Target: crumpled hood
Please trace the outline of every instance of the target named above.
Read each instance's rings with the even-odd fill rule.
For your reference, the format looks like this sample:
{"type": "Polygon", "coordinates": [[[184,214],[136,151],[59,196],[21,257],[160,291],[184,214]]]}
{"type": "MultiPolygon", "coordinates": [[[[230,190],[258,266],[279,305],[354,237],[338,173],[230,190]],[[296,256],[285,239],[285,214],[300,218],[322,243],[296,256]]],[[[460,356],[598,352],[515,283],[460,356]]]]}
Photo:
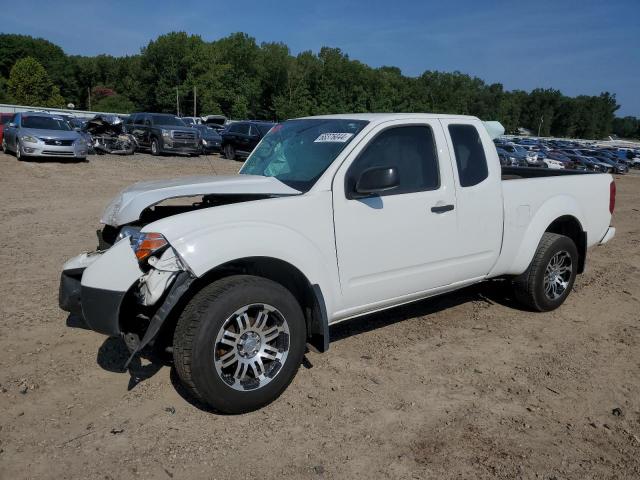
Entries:
{"type": "Polygon", "coordinates": [[[100,221],[104,224],[114,226],[120,226],[137,220],[144,209],[168,199],[173,198],[215,194],[224,195],[294,195],[302,193],[290,187],[276,179],[271,177],[238,174],[226,176],[201,176],[183,177],[166,180],[158,180],[141,182],[134,184],[120,192],[107,206],[100,221]]]}

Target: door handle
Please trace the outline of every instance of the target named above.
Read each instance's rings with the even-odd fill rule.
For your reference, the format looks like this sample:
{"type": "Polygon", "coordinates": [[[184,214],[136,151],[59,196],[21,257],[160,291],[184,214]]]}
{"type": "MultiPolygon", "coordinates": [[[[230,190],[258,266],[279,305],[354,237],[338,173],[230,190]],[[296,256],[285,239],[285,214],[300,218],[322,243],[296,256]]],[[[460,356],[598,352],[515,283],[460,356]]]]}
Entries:
{"type": "Polygon", "coordinates": [[[448,211],[454,210],[454,206],[453,204],[450,204],[446,205],[439,205],[431,207],[431,211],[438,214],[447,212],[448,211]]]}

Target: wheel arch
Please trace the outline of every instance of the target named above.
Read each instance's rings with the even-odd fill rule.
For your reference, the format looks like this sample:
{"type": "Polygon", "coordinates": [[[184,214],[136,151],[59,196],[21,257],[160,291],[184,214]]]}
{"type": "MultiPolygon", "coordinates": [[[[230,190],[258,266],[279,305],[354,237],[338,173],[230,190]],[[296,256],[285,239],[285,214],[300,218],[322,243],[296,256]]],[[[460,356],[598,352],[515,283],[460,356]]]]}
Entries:
{"type": "Polygon", "coordinates": [[[305,317],[308,346],[321,353],[329,349],[329,331],[327,309],[323,293],[319,284],[313,284],[300,269],[288,262],[277,258],[260,256],[254,256],[235,259],[214,267],[196,279],[182,296],[164,323],[156,341],[162,346],[168,346],[172,344],[173,334],[179,315],[190,300],[204,287],[214,282],[226,277],[240,274],[251,275],[271,280],[281,285],[291,292],[300,305],[305,317]]]}
{"type": "Polygon", "coordinates": [[[581,207],[573,197],[566,195],[559,195],[549,199],[540,206],[530,218],[527,228],[519,234],[520,244],[515,254],[511,265],[505,273],[513,275],[519,275],[525,271],[533,259],[544,232],[556,233],[566,235],[575,242],[579,253],[579,274],[584,271],[587,243],[587,234],[584,228],[585,222],[581,207]]]}
{"type": "Polygon", "coordinates": [[[547,228],[545,232],[560,234],[571,238],[575,244],[578,251],[578,266],[577,273],[583,273],[585,268],[587,245],[587,235],[582,226],[581,222],[574,215],[564,215],[554,220],[547,228]]]}

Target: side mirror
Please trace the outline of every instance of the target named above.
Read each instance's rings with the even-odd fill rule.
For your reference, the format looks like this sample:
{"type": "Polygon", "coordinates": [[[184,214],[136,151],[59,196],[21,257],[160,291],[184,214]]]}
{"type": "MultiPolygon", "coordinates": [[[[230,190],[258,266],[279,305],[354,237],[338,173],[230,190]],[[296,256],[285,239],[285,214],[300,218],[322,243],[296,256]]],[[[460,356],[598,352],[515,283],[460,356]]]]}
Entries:
{"type": "Polygon", "coordinates": [[[81,128],[79,127],[74,127],[73,130],[77,132],[80,132],[81,130],[81,128]]]}
{"type": "Polygon", "coordinates": [[[13,128],[17,127],[16,126],[16,123],[12,122],[9,122],[8,125],[8,127],[13,128]]]}
{"type": "Polygon", "coordinates": [[[395,189],[399,186],[398,172],[396,167],[373,167],[362,172],[355,185],[355,193],[351,198],[360,198],[373,195],[378,193],[395,189]]]}

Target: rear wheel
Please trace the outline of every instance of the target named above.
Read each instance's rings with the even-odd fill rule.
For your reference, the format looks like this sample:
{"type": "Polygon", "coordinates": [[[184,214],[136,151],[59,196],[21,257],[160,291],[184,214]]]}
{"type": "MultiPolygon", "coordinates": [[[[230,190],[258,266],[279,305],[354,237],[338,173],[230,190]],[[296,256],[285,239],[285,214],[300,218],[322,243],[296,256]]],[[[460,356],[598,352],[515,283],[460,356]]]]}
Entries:
{"type": "Polygon", "coordinates": [[[306,327],[302,311],[297,301],[289,291],[277,283],[263,278],[243,275],[237,275],[220,280],[206,287],[191,300],[179,318],[174,337],[174,360],[177,372],[182,381],[197,397],[217,410],[226,413],[242,413],[257,409],[275,400],[287,387],[295,375],[302,360],[306,341],[306,327]]]}
{"type": "Polygon", "coordinates": [[[569,237],[553,233],[545,232],[540,242],[532,262],[524,273],[517,277],[513,281],[515,296],[522,304],[534,310],[541,311],[549,311],[558,308],[565,300],[571,291],[577,274],[578,256],[576,245],[569,237]]]}
{"type": "Polygon", "coordinates": [[[224,149],[225,156],[227,159],[234,160],[236,159],[236,155],[235,150],[233,146],[229,144],[227,144],[224,149]]]}
{"type": "Polygon", "coordinates": [[[3,136],[2,145],[2,150],[4,154],[8,153],[8,149],[6,141],[6,140],[3,136]]]}

